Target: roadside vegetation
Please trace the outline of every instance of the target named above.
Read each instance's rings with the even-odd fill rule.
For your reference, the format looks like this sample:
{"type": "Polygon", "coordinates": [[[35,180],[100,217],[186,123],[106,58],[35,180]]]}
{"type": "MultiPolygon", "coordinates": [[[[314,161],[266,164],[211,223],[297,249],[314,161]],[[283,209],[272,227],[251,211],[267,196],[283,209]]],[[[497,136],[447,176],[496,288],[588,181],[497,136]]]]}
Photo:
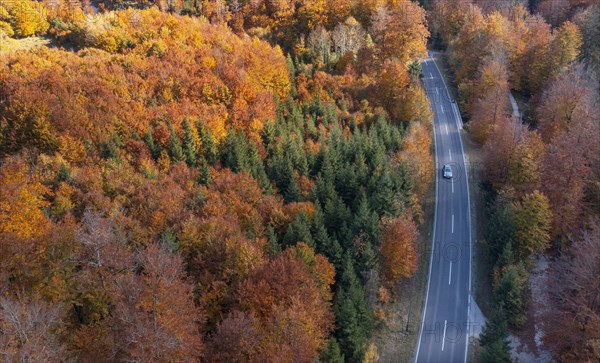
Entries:
{"type": "Polygon", "coordinates": [[[543,341],[559,361],[595,360],[600,355],[594,346],[600,324],[597,306],[591,296],[596,288],[583,282],[597,275],[598,259],[589,256],[586,268],[582,268],[580,253],[587,248],[590,256],[596,256],[598,250],[589,243],[598,229],[600,165],[599,125],[600,109],[597,78],[598,60],[598,33],[590,30],[598,21],[598,5],[565,1],[563,12],[551,9],[549,0],[536,5],[523,2],[522,6],[505,6],[501,3],[436,1],[432,6],[429,17],[433,44],[447,49],[468,131],[480,144],[483,150],[483,188],[487,199],[485,242],[493,287],[494,310],[480,340],[484,350],[479,359],[486,362],[510,361],[508,333],[529,324],[527,310],[531,297],[527,288],[528,272],[534,263],[531,256],[545,252],[554,258],[550,269],[551,315],[544,317],[543,341]],[[528,104],[530,114],[525,123],[512,119],[508,97],[509,90],[517,92],[528,104]],[[568,339],[560,332],[570,331],[568,339]]]}

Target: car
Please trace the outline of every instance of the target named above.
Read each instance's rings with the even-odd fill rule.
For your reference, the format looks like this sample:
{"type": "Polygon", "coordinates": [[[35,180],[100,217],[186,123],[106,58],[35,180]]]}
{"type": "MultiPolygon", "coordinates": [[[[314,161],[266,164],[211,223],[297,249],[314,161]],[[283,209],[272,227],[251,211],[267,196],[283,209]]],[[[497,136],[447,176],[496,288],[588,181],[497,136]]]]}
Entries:
{"type": "Polygon", "coordinates": [[[447,179],[452,179],[453,175],[451,166],[449,164],[445,164],[443,168],[443,177],[447,179]]]}

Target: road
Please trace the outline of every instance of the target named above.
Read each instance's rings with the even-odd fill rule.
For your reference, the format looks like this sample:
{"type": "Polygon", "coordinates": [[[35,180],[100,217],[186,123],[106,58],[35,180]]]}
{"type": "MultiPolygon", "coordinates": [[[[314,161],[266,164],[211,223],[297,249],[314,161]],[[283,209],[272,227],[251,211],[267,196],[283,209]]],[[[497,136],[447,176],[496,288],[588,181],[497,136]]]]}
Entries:
{"type": "Polygon", "coordinates": [[[432,58],[422,60],[423,79],[434,114],[434,131],[436,159],[436,203],[432,246],[430,250],[430,264],[424,312],[415,358],[415,362],[466,362],[468,337],[471,329],[468,318],[471,301],[470,295],[471,277],[471,241],[470,200],[466,165],[460,131],[462,124],[457,107],[450,96],[439,69],[432,58]],[[451,164],[453,173],[453,179],[443,179],[441,169],[444,164],[451,164]]]}

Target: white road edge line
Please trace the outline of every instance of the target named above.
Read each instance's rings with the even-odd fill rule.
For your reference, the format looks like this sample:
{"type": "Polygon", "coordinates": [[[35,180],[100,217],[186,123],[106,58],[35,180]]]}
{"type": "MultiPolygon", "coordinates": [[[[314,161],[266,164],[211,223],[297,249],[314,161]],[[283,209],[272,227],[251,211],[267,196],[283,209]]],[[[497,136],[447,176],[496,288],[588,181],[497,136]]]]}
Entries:
{"type": "Polygon", "coordinates": [[[443,335],[442,346],[442,351],[444,350],[445,340],[447,325],[447,320],[445,320],[443,335]]]}
{"type": "Polygon", "coordinates": [[[449,277],[448,284],[451,285],[452,271],[452,261],[450,261],[449,273],[449,277]]]}
{"type": "MultiPolygon", "coordinates": [[[[425,319],[427,311],[427,306],[428,300],[429,290],[431,279],[431,274],[433,262],[433,257],[434,253],[431,253],[430,257],[428,277],[427,280],[426,297],[425,297],[422,320],[421,325],[416,354],[415,357],[415,362],[418,362],[418,358],[420,350],[425,319]]],[[[436,173],[436,204],[434,212],[434,219],[431,250],[435,251],[436,228],[438,211],[439,203],[437,203],[438,199],[439,185],[439,173],[436,173]]],[[[434,145],[436,146],[435,157],[435,165],[438,165],[437,144],[437,136],[434,127],[434,145]]],[[[465,357],[466,360],[466,354],[465,357]]]]}
{"type": "Polygon", "coordinates": [[[449,156],[451,162],[452,160],[452,156],[451,149],[449,149],[449,156]]]}
{"type": "MultiPolygon", "coordinates": [[[[472,250],[471,217],[470,193],[468,180],[468,172],[466,167],[466,163],[462,138],[463,137],[459,137],[461,149],[463,157],[463,165],[465,168],[465,174],[467,193],[467,197],[468,205],[467,212],[468,234],[469,238],[468,242],[469,246],[469,276],[468,297],[468,301],[467,320],[470,315],[471,305],[472,266],[471,267],[472,250]]],[[[470,329],[467,329],[465,340],[465,345],[464,362],[467,363],[468,349],[468,344],[470,332],[470,329]]],[[[449,99],[450,98],[447,86],[443,77],[441,77],[449,99]]],[[[441,76],[441,73],[437,64],[433,58],[431,58],[436,68],[441,76]]],[[[437,189],[436,191],[436,213],[437,211],[437,189]]],[[[467,321],[467,326],[469,326],[469,322],[467,321]]],[[[428,286],[429,289],[429,283],[428,286]]]]}

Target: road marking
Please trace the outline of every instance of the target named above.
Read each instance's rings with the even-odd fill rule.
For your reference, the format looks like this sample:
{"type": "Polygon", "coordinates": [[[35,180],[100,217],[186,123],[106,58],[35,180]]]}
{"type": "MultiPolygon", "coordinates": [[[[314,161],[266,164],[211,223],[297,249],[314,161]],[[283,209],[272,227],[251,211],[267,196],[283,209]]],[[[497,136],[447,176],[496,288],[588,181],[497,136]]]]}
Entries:
{"type": "Polygon", "coordinates": [[[448,133],[448,128],[447,124],[443,124],[445,125],[445,129],[447,136],[449,132],[448,133]]]}
{"type": "Polygon", "coordinates": [[[452,193],[454,193],[454,183],[451,183],[452,193]]]}
{"type": "Polygon", "coordinates": [[[430,77],[433,79],[433,76],[431,72],[429,72],[430,77]]]}
{"type": "Polygon", "coordinates": [[[444,114],[444,109],[443,105],[439,105],[441,106],[441,113],[444,114]]]}
{"type": "Polygon", "coordinates": [[[454,214],[452,214],[452,217],[451,230],[452,235],[454,232],[454,214]]]}
{"type": "Polygon", "coordinates": [[[452,270],[452,261],[450,261],[449,274],[449,278],[448,282],[449,286],[451,284],[452,270]]]}
{"type": "Polygon", "coordinates": [[[451,149],[449,149],[449,156],[451,162],[452,160],[452,158],[451,149]]]}
{"type": "Polygon", "coordinates": [[[439,95],[439,91],[437,87],[435,88],[436,90],[436,95],[439,95]]]}
{"type": "Polygon", "coordinates": [[[442,351],[444,350],[445,340],[447,325],[447,320],[445,320],[443,335],[442,347],[442,351]]]}

